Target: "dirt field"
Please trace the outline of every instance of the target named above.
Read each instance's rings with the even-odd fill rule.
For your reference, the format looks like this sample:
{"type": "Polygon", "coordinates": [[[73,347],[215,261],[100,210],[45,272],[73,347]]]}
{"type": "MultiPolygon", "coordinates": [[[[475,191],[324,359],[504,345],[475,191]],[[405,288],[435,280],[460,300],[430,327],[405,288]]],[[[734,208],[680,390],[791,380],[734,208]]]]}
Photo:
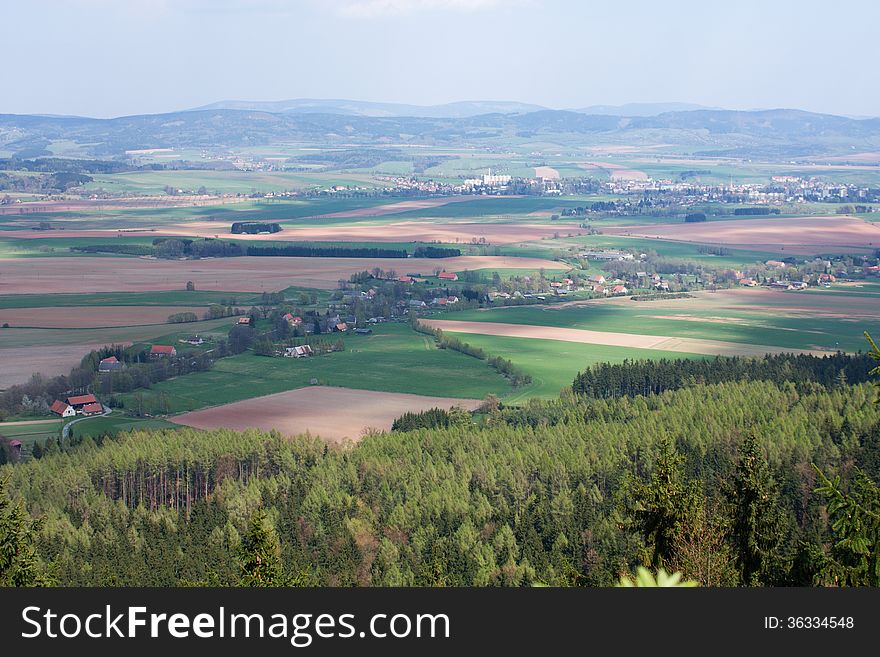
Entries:
{"type": "Polygon", "coordinates": [[[546,166],[539,167],[535,167],[535,176],[540,178],[551,179],[559,179],[560,175],[558,171],[552,167],[546,166]]]}
{"type": "MultiPolygon", "coordinates": [[[[537,224],[519,224],[456,222],[437,223],[422,221],[403,221],[379,225],[325,226],[294,228],[288,227],[278,233],[255,235],[235,235],[235,239],[266,241],[341,241],[364,242],[401,242],[420,241],[425,242],[468,243],[475,239],[497,245],[551,238],[557,233],[568,235],[570,231],[573,235],[584,234],[581,230],[537,224]]],[[[195,222],[165,227],[165,233],[198,237],[227,237],[217,233],[217,225],[211,222],[195,222]]]]}
{"type": "Polygon", "coordinates": [[[414,272],[427,274],[438,268],[455,271],[498,268],[549,269],[568,269],[564,264],[544,259],[501,256],[463,256],[455,258],[434,259],[310,258],[288,257],[245,257],[181,261],[138,258],[103,258],[55,257],[0,260],[0,295],[25,294],[182,290],[187,281],[194,281],[196,289],[232,292],[256,292],[280,290],[290,286],[336,289],[338,280],[348,278],[352,274],[377,267],[400,274],[414,272]]]}
{"type": "Polygon", "coordinates": [[[483,196],[458,196],[454,197],[445,197],[392,203],[366,208],[362,208],[319,215],[314,217],[331,218],[355,218],[383,216],[416,210],[436,207],[453,203],[478,200],[491,197],[483,196]]]}
{"type": "Polygon", "coordinates": [[[610,227],[603,230],[607,234],[725,245],[739,248],[805,255],[811,255],[834,249],[843,252],[871,252],[880,246],[880,226],[856,218],[844,216],[777,218],[715,221],[696,224],[660,224],[648,226],[610,227]]]}
{"type": "Polygon", "coordinates": [[[79,365],[83,356],[92,350],[102,347],[104,343],[99,344],[47,345],[28,347],[0,348],[0,389],[5,389],[13,385],[27,382],[34,373],[39,373],[44,376],[49,377],[68,374],[72,368],[79,365]]]}
{"type": "Polygon", "coordinates": [[[591,170],[599,169],[607,172],[612,180],[633,181],[644,181],[648,180],[648,176],[645,172],[629,168],[623,165],[604,162],[588,162],[577,164],[581,168],[591,170]]]}
{"type": "Polygon", "coordinates": [[[658,350],[696,354],[738,356],[754,356],[769,353],[809,353],[822,354],[826,352],[791,349],[778,347],[744,344],[702,339],[633,334],[540,326],[446,320],[422,320],[425,324],[445,331],[537,339],[547,339],[590,344],[658,350]]]}
{"type": "Polygon", "coordinates": [[[308,432],[331,442],[359,439],[365,427],[389,431],[394,419],[408,411],[417,412],[436,407],[447,408],[458,405],[474,411],[480,404],[479,400],[436,397],[317,386],[274,394],[187,413],[173,418],[173,422],[203,429],[219,428],[276,430],[289,436],[308,432]]]}
{"type": "Polygon", "coordinates": [[[149,325],[165,323],[169,315],[182,312],[194,312],[200,319],[207,309],[206,307],[158,306],[139,307],[135,306],[93,306],[89,307],[57,307],[0,309],[0,325],[7,323],[14,328],[92,328],[149,325]]]}

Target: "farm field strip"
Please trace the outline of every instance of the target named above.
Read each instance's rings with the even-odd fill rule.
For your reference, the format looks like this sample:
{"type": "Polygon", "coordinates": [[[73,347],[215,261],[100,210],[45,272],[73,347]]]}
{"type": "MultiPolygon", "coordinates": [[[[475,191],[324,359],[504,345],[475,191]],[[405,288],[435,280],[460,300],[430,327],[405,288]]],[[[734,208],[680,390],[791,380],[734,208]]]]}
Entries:
{"type": "Polygon", "coordinates": [[[429,326],[450,332],[573,342],[638,349],[646,349],[694,354],[736,356],[755,356],[771,353],[806,353],[821,354],[826,352],[760,345],[755,345],[694,338],[684,338],[627,333],[618,333],[532,325],[426,319],[421,321],[429,326]]]}
{"type": "Polygon", "coordinates": [[[198,290],[222,290],[234,292],[268,292],[296,286],[335,290],[339,280],[376,267],[397,272],[431,272],[436,268],[459,272],[466,270],[497,268],[547,269],[551,270],[568,269],[563,263],[533,258],[518,258],[503,256],[461,256],[441,259],[308,258],[290,257],[244,257],[185,261],[136,258],[102,258],[97,262],[84,258],[32,258],[24,260],[0,260],[0,295],[61,293],[134,292],[183,289],[187,281],[193,281],[198,290]]]}
{"type": "Polygon", "coordinates": [[[177,313],[190,312],[201,318],[207,308],[203,306],[147,306],[143,307],[125,306],[82,306],[62,308],[55,307],[0,309],[0,325],[7,324],[14,328],[103,328],[140,326],[166,324],[168,316],[177,313]]]}
{"type": "Polygon", "coordinates": [[[447,409],[458,405],[473,411],[482,403],[478,400],[371,391],[319,386],[313,386],[245,400],[211,408],[190,412],[173,418],[174,422],[195,428],[210,429],[214,428],[275,430],[287,435],[296,435],[308,432],[331,442],[359,439],[363,431],[368,429],[389,430],[394,419],[407,412],[418,412],[437,407],[447,409]]]}
{"type": "Polygon", "coordinates": [[[719,245],[773,252],[806,255],[839,252],[871,252],[880,246],[880,226],[857,218],[842,216],[823,217],[769,218],[744,222],[736,220],[715,221],[692,224],[657,224],[649,226],[609,227],[604,230],[609,234],[719,245]]]}

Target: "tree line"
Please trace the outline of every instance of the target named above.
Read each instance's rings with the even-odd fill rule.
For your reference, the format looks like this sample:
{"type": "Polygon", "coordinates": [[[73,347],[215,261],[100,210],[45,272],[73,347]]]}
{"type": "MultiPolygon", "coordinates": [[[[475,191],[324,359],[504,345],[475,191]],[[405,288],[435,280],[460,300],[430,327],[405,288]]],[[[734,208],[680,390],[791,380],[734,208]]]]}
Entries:
{"type": "Polygon", "coordinates": [[[754,358],[717,356],[706,360],[686,359],[628,360],[618,364],[606,363],[595,364],[577,375],[572,385],[573,392],[600,398],[657,394],[700,383],[719,383],[727,381],[751,381],[762,380],[790,382],[796,384],[817,383],[826,388],[869,381],[874,364],[869,354],[846,354],[838,352],[831,355],[816,356],[807,354],[770,354],[754,358]]]}

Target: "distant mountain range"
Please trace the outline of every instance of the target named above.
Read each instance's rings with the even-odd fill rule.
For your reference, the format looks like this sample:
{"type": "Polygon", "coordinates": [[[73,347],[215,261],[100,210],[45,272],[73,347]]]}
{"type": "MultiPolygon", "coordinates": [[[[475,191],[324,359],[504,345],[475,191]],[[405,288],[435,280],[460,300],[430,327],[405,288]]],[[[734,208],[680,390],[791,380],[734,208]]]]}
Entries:
{"type": "Polygon", "coordinates": [[[277,101],[240,101],[232,100],[222,101],[196,108],[192,111],[216,110],[221,109],[256,111],[290,114],[310,114],[319,113],[369,117],[464,118],[485,114],[508,114],[533,112],[548,109],[538,105],[507,101],[463,101],[429,106],[336,99],[293,99],[277,101]]]}
{"type": "MultiPolygon", "coordinates": [[[[195,108],[190,111],[217,110],[221,109],[269,112],[291,114],[324,113],[369,117],[465,118],[487,114],[521,114],[551,109],[540,105],[508,101],[464,101],[435,105],[420,105],[374,102],[338,99],[293,99],[277,101],[252,101],[226,100],[195,108]]],[[[585,114],[630,117],[647,117],[669,112],[705,109],[722,109],[689,103],[632,103],[620,105],[595,105],[568,111],[585,114]]]]}
{"type": "MultiPolygon", "coordinates": [[[[561,149],[600,144],[667,144],[670,150],[699,155],[722,155],[738,157],[786,158],[880,150],[880,119],[852,118],[785,109],[750,111],[702,109],[666,112],[648,116],[603,113],[541,109],[534,111],[497,111],[532,107],[505,103],[455,103],[444,106],[448,112],[467,112],[490,108],[495,112],[464,116],[432,117],[406,116],[361,116],[348,101],[319,101],[343,104],[332,111],[317,112],[323,105],[310,106],[316,111],[305,111],[304,101],[281,101],[284,111],[220,108],[104,119],[26,115],[0,115],[0,154],[27,157],[50,156],[53,142],[79,143],[79,154],[92,157],[122,157],[127,150],[162,148],[235,148],[295,141],[318,145],[351,148],[391,148],[404,144],[504,148],[532,142],[558,144],[561,149]]],[[[645,107],[621,106],[622,111],[649,110],[645,107]]],[[[406,106],[369,104],[386,108],[406,106]]]]}

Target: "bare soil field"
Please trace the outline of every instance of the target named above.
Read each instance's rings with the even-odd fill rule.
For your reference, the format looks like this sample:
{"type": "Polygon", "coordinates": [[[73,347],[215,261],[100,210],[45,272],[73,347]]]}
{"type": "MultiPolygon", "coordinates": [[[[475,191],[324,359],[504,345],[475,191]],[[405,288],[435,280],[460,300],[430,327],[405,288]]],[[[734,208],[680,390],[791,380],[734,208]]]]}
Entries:
{"type": "Polygon", "coordinates": [[[538,177],[548,179],[559,179],[560,175],[558,171],[552,167],[546,166],[539,167],[535,167],[535,176],[538,177]]]}
{"type": "Polygon", "coordinates": [[[352,274],[377,267],[400,274],[413,272],[428,274],[439,268],[455,272],[480,269],[567,269],[568,265],[544,259],[501,256],[462,256],[442,259],[303,258],[297,257],[244,257],[198,260],[162,260],[142,258],[105,258],[59,257],[0,260],[0,295],[25,294],[183,290],[187,281],[193,281],[197,289],[233,292],[256,292],[280,290],[290,286],[336,289],[338,280],[348,278],[352,274]]]}
{"type": "Polygon", "coordinates": [[[193,312],[200,318],[208,308],[196,306],[191,307],[173,306],[85,306],[83,307],[53,307],[0,309],[0,325],[7,323],[14,328],[92,328],[134,326],[164,324],[170,315],[183,312],[193,312]]]}
{"type": "Polygon", "coordinates": [[[13,385],[27,382],[35,372],[48,377],[68,374],[73,367],[78,366],[84,356],[93,349],[97,349],[107,343],[98,344],[60,345],[44,345],[25,347],[4,348],[0,349],[0,391],[13,385]]]}
{"type": "Polygon", "coordinates": [[[778,347],[745,344],[694,338],[678,338],[665,336],[645,335],[528,325],[447,320],[428,320],[421,320],[427,325],[446,331],[499,336],[557,340],[571,342],[643,349],[650,349],[695,354],[737,356],[755,356],[770,353],[808,353],[823,354],[828,352],[793,349],[778,347]]]}
{"type": "Polygon", "coordinates": [[[724,245],[740,248],[774,252],[809,255],[835,250],[842,252],[870,252],[880,246],[880,226],[853,217],[843,216],[777,218],[715,221],[696,224],[660,224],[648,226],[610,227],[605,229],[606,234],[724,245]]]}
{"type": "Polygon", "coordinates": [[[458,405],[473,411],[482,403],[478,400],[436,397],[319,386],[314,386],[241,401],[191,412],[172,418],[177,423],[201,429],[226,428],[237,430],[251,429],[274,430],[287,435],[310,433],[331,442],[342,442],[348,440],[359,440],[365,428],[390,430],[393,420],[406,412],[417,412],[436,407],[447,409],[458,405]]]}
{"type": "MultiPolygon", "coordinates": [[[[235,239],[266,241],[341,241],[364,242],[403,242],[418,241],[425,242],[468,243],[475,239],[491,244],[507,244],[553,237],[557,233],[566,233],[565,228],[536,224],[521,224],[446,222],[442,223],[411,221],[377,225],[326,226],[286,228],[277,233],[254,235],[234,235],[235,239]]],[[[217,226],[211,222],[194,222],[166,227],[165,231],[173,234],[197,237],[223,237],[227,235],[217,234],[217,226]]],[[[573,231],[580,235],[584,231],[573,231]]]]}
{"type": "MultiPolygon", "coordinates": [[[[416,210],[436,207],[458,202],[473,201],[492,197],[484,196],[457,196],[453,197],[443,197],[392,203],[366,208],[362,208],[318,215],[313,217],[330,218],[355,218],[383,216],[416,210]]],[[[514,196],[510,198],[518,198],[514,196]]]]}
{"type": "Polygon", "coordinates": [[[607,171],[612,180],[635,181],[644,181],[648,180],[648,176],[645,172],[629,168],[623,165],[603,162],[588,162],[584,163],[579,163],[578,166],[583,169],[592,170],[598,169],[607,171]]]}

